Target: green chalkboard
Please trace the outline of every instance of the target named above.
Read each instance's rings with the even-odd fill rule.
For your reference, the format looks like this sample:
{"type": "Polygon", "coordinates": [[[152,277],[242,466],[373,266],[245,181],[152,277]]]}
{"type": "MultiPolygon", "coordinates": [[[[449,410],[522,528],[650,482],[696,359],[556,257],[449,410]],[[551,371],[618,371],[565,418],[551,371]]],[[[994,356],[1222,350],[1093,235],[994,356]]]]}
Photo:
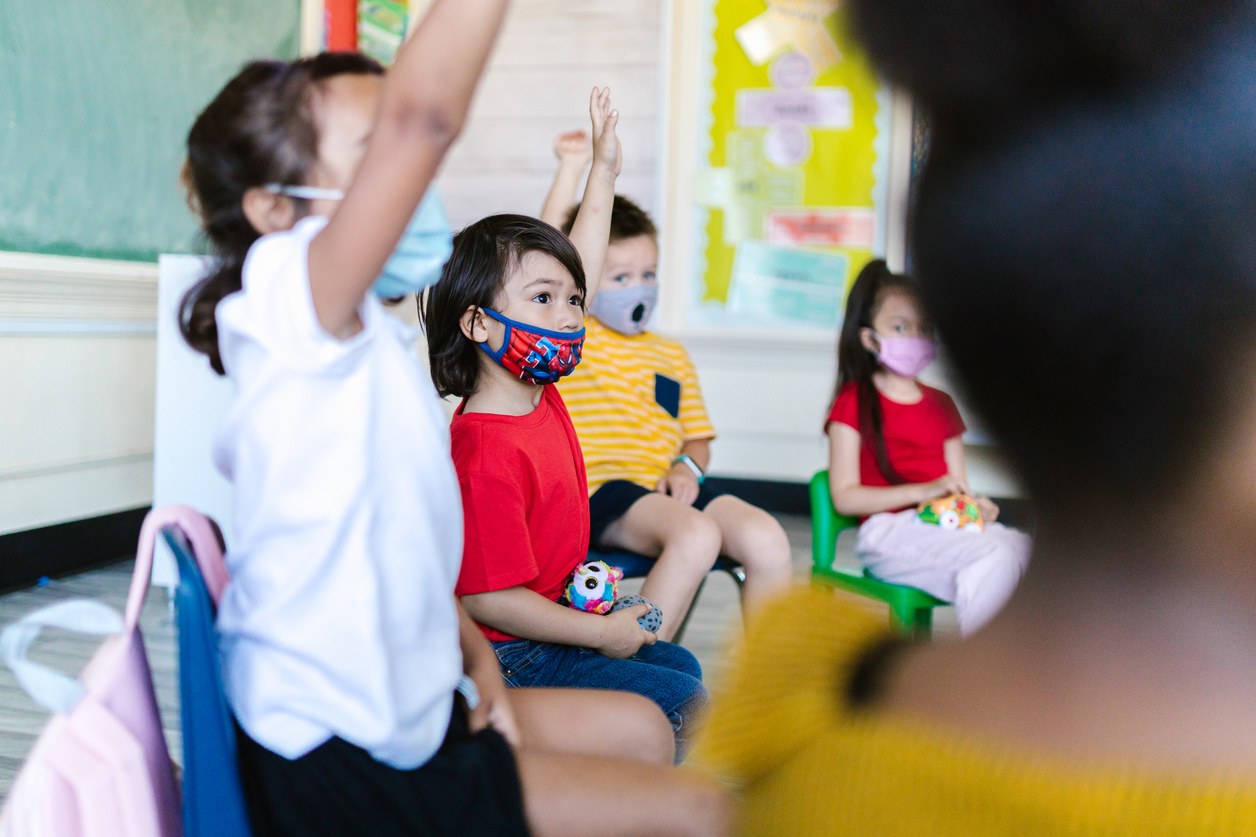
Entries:
{"type": "Polygon", "coordinates": [[[195,116],[245,61],[257,57],[294,57],[299,49],[300,0],[0,0],[0,250],[151,261],[161,252],[193,252],[197,232],[177,182],[186,135],[195,116]]]}

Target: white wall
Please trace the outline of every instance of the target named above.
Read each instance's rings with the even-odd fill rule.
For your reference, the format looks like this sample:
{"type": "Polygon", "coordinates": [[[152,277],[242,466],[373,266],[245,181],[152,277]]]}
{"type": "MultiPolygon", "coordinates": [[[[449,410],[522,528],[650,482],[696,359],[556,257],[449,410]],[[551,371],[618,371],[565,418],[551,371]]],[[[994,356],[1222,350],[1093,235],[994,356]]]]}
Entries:
{"type": "Polygon", "coordinates": [[[0,253],[0,534],[145,505],[151,499],[155,344],[156,268],[151,265],[0,253]]]}
{"type": "Polygon", "coordinates": [[[491,213],[508,212],[538,214],[556,167],[551,141],[560,132],[577,128],[589,129],[588,100],[592,86],[609,86],[621,115],[619,132],[623,146],[624,164],[617,189],[652,210],[654,206],[661,111],[662,0],[515,0],[490,65],[480,85],[466,129],[444,165],[441,183],[452,223],[457,228],[491,213]]]}

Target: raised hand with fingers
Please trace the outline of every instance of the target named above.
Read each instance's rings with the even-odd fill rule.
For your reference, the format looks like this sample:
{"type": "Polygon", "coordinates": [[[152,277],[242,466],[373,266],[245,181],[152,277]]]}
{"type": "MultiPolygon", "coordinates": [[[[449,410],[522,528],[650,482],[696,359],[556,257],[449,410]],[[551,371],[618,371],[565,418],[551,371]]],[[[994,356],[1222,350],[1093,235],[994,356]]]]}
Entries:
{"type": "Polygon", "coordinates": [[[595,166],[603,166],[610,172],[617,176],[622,169],[622,157],[620,143],[616,130],[620,112],[611,108],[610,88],[598,88],[594,87],[590,99],[590,113],[593,129],[592,133],[593,157],[595,166]]]}
{"type": "Polygon", "coordinates": [[[556,137],[553,144],[553,150],[561,165],[583,169],[592,159],[592,149],[589,132],[581,129],[564,132],[556,137]]]}
{"type": "Polygon", "coordinates": [[[581,257],[587,282],[584,303],[587,311],[597,291],[609,241],[611,211],[614,201],[615,183],[622,166],[621,146],[616,131],[620,113],[612,108],[610,90],[606,88],[592,88],[589,104],[593,158],[583,198],[569,236],[581,257]]]}

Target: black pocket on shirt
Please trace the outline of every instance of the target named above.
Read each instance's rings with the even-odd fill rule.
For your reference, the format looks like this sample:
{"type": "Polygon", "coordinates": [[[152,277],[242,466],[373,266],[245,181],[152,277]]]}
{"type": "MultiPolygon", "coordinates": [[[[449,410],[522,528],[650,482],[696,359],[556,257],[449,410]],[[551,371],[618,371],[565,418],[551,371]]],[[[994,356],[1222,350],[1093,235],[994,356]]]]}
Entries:
{"type": "Polygon", "coordinates": [[[681,384],[677,381],[661,374],[655,373],[655,397],[658,404],[674,418],[679,418],[680,408],[681,384]]]}

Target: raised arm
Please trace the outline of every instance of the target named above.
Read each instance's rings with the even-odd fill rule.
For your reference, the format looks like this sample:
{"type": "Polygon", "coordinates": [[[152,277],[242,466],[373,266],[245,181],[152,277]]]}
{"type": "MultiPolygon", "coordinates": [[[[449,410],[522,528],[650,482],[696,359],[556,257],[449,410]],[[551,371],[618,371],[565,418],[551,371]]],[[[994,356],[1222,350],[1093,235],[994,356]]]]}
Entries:
{"type": "Polygon", "coordinates": [[[580,177],[592,156],[589,134],[582,129],[563,133],[554,140],[553,148],[559,162],[554,181],[544,203],[540,216],[541,220],[557,228],[562,228],[570,208],[574,205],[580,177]]]}
{"type": "Polygon", "coordinates": [[[596,293],[609,241],[611,213],[613,206],[616,179],[621,169],[622,159],[616,128],[619,116],[618,111],[611,109],[609,89],[593,88],[590,101],[590,112],[592,124],[593,160],[581,205],[569,237],[580,254],[587,279],[585,306],[587,311],[596,293]]]}
{"type": "Polygon", "coordinates": [[[333,336],[348,337],[359,329],[357,309],[377,277],[434,176],[448,148],[461,131],[476,86],[510,0],[435,0],[414,35],[404,44],[384,83],[378,114],[363,159],[340,206],[325,229],[311,242],[309,257],[311,296],[320,325],[333,336]]]}

